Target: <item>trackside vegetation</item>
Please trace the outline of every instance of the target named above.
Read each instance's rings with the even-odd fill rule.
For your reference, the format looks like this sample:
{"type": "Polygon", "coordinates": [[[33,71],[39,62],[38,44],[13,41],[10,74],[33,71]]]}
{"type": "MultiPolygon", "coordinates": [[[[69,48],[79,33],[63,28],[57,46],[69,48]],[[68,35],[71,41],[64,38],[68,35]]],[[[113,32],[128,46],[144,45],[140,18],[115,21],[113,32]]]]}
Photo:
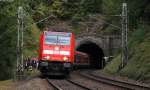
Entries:
{"type": "Polygon", "coordinates": [[[123,69],[119,71],[119,66],[121,63],[121,55],[119,55],[115,58],[114,59],[112,62],[105,67],[104,71],[109,73],[116,74],[127,77],[140,81],[143,81],[148,82],[150,78],[150,58],[149,60],[150,56],[150,33],[148,28],[150,27],[148,26],[141,26],[143,27],[138,27],[138,29],[134,32],[133,33],[129,38],[130,38],[128,46],[129,46],[129,59],[128,63],[123,69]]]}
{"type": "Polygon", "coordinates": [[[129,0],[129,19],[130,21],[129,26],[129,30],[128,35],[129,35],[128,39],[129,39],[128,45],[129,51],[129,59],[128,63],[123,69],[119,70],[119,66],[121,63],[121,56],[120,54],[115,58],[112,60],[112,62],[107,65],[103,71],[109,73],[117,75],[119,75],[134,79],[136,80],[145,82],[150,83],[150,29],[149,23],[150,17],[149,19],[150,11],[150,3],[148,0],[140,1],[133,0],[130,2],[129,0]]]}

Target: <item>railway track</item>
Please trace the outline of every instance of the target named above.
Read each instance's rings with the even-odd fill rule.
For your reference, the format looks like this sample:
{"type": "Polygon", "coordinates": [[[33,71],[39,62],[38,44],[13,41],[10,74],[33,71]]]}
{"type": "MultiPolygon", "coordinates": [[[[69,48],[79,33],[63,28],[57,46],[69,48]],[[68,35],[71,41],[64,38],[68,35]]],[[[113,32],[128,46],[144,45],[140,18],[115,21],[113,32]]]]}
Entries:
{"type": "Polygon", "coordinates": [[[79,70],[81,71],[76,71],[73,73],[72,73],[70,78],[68,79],[48,79],[48,78],[46,79],[52,88],[54,88],[54,90],[150,90],[150,87],[145,85],[134,83],[122,81],[113,79],[109,77],[97,75],[92,71],[90,70],[81,70],[83,71],[79,70]]]}
{"type": "Polygon", "coordinates": [[[120,87],[119,87],[106,84],[102,82],[97,81],[86,77],[80,74],[81,73],[85,73],[85,71],[76,71],[72,73],[71,76],[71,80],[72,80],[79,83],[80,84],[84,86],[86,86],[92,90],[128,90],[120,87]]]}
{"type": "Polygon", "coordinates": [[[94,80],[98,82],[107,84],[112,86],[116,86],[122,88],[126,90],[150,90],[150,87],[145,85],[138,84],[126,82],[112,79],[107,77],[100,76],[96,75],[91,71],[83,71],[79,73],[81,74],[80,75],[89,79],[94,80]]]}
{"type": "Polygon", "coordinates": [[[53,90],[90,90],[92,89],[85,87],[87,86],[83,86],[71,80],[67,79],[58,80],[54,79],[47,79],[49,78],[46,79],[50,85],[55,89],[53,90]]]}

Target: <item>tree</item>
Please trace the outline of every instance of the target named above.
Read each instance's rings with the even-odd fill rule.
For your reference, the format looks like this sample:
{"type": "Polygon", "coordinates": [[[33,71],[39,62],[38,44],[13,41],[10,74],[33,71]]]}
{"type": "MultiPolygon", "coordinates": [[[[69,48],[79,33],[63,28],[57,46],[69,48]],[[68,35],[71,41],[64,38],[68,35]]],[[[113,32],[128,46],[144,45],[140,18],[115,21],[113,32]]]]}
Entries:
{"type": "MultiPolygon", "coordinates": [[[[0,80],[7,79],[11,77],[12,77],[14,68],[15,68],[16,60],[16,51],[17,33],[17,17],[16,13],[18,8],[18,6],[23,6],[25,10],[26,11],[30,11],[29,7],[27,3],[31,0],[28,0],[28,2],[22,1],[15,0],[12,2],[0,2],[0,42],[1,40],[0,48],[1,52],[0,53],[0,72],[1,70],[0,76],[0,80]]],[[[24,23],[27,25],[27,24],[29,25],[24,27],[29,27],[24,30],[26,30],[24,36],[25,34],[24,40],[25,38],[25,44],[24,51],[25,51],[29,50],[27,51],[31,52],[31,46],[33,50],[33,48],[36,47],[35,44],[32,43],[35,42],[37,46],[37,38],[38,34],[35,38],[35,33],[34,35],[32,30],[31,32],[31,28],[33,20],[29,14],[31,12],[27,12],[26,15],[24,23]],[[28,42],[29,41],[31,42],[28,42]],[[27,47],[28,46],[30,47],[27,47]]],[[[25,56],[27,55],[29,55],[24,52],[25,56]]],[[[38,32],[37,30],[36,32],[38,32]]]]}

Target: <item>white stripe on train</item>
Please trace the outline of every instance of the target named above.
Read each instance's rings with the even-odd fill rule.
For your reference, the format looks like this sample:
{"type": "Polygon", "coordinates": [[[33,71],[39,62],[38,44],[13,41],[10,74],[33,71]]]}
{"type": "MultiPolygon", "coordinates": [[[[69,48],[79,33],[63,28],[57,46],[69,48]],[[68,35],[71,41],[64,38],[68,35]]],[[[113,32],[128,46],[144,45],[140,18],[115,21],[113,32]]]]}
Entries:
{"type": "Polygon", "coordinates": [[[70,52],[68,51],[59,51],[49,50],[45,50],[44,49],[43,54],[55,54],[66,55],[70,55],[70,52]]]}

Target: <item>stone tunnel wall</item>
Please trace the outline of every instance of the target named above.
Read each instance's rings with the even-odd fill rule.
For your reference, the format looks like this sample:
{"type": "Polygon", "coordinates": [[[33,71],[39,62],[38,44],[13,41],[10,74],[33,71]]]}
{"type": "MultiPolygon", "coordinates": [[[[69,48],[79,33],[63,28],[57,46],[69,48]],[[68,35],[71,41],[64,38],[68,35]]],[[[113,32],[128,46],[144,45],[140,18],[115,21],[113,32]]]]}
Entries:
{"type": "Polygon", "coordinates": [[[106,57],[111,56],[113,56],[113,52],[117,49],[119,49],[121,46],[121,40],[120,36],[98,36],[100,37],[96,36],[82,36],[84,37],[80,37],[76,39],[75,49],[79,46],[87,42],[88,41],[89,41],[96,44],[97,45],[103,50],[104,54],[104,56],[108,56],[106,57]]]}
{"type": "MultiPolygon", "coordinates": [[[[120,48],[121,41],[120,37],[116,36],[104,36],[106,37],[102,36],[101,37],[91,36],[84,36],[82,37],[81,37],[77,39],[76,38],[76,42],[75,49],[78,51],[84,52],[88,54],[89,54],[91,59],[90,60],[90,66],[93,68],[98,68],[100,69],[104,67],[105,66],[105,62],[104,57],[109,57],[115,55],[113,54],[114,50],[115,50],[119,48],[120,48]]],[[[111,60],[110,57],[109,60],[111,60]]]]}

